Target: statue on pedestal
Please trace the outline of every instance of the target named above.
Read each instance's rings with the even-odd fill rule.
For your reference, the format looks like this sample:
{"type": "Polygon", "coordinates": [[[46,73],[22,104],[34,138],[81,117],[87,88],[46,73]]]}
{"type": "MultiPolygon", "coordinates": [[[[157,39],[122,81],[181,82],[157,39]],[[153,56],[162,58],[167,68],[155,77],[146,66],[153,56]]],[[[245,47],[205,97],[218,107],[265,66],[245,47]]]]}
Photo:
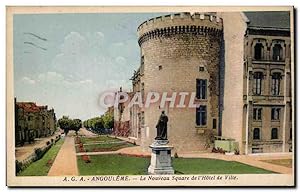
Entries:
{"type": "Polygon", "coordinates": [[[150,165],[148,168],[148,174],[163,175],[170,174],[174,174],[174,170],[172,166],[171,151],[173,148],[173,146],[168,145],[169,142],[167,138],[167,128],[168,118],[164,111],[162,111],[157,124],[156,126],[157,132],[157,136],[155,137],[155,141],[149,146],[151,149],[151,158],[150,165]]]}
{"type": "Polygon", "coordinates": [[[157,124],[156,127],[157,131],[157,135],[155,139],[156,140],[167,140],[167,128],[168,118],[166,114],[165,115],[165,111],[162,111],[162,112],[159,119],[157,124]]]}

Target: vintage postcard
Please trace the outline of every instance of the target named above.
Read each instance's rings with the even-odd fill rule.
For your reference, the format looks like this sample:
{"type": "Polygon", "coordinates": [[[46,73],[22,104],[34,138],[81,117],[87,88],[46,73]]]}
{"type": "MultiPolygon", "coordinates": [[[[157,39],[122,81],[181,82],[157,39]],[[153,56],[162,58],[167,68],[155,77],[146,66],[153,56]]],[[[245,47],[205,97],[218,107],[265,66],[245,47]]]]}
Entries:
{"type": "Polygon", "coordinates": [[[135,186],[144,187],[159,186],[164,187],[187,186],[295,186],[295,165],[294,158],[295,100],[294,25],[294,7],[82,7],[37,7],[7,6],[7,185],[12,187],[33,186],[84,186],[105,187],[135,186]]]}

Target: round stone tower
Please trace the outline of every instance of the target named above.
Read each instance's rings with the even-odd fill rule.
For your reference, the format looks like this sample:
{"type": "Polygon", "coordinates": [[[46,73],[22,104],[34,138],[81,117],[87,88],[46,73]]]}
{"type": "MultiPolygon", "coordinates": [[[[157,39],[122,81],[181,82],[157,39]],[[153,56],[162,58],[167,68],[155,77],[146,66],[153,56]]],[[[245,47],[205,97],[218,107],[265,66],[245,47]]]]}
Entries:
{"type": "MultiPolygon", "coordinates": [[[[195,104],[200,104],[200,108],[192,108],[186,107],[180,108],[176,107],[172,108],[169,101],[163,108],[159,106],[159,102],[150,105],[150,107],[141,109],[143,116],[143,123],[141,127],[141,145],[146,150],[153,141],[156,135],[156,125],[162,110],[165,110],[169,118],[168,127],[168,137],[170,144],[174,146],[174,152],[195,151],[203,151],[210,147],[211,140],[217,133],[219,122],[219,111],[218,107],[219,101],[219,67],[222,42],[222,20],[213,13],[196,13],[192,15],[189,13],[179,13],[154,18],[144,22],[138,28],[138,42],[140,46],[141,58],[141,65],[140,69],[141,79],[141,87],[142,95],[146,96],[148,92],[168,92],[168,97],[172,97],[172,94],[181,92],[196,93],[197,97],[194,101],[195,104]]],[[[187,106],[189,101],[185,100],[187,106]]]]}

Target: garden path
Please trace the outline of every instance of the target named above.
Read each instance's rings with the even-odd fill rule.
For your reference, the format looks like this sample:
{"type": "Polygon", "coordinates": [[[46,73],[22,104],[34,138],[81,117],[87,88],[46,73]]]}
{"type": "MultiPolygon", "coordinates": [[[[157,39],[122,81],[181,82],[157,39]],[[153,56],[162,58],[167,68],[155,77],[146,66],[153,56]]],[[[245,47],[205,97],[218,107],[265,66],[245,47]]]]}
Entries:
{"type": "Polygon", "coordinates": [[[49,171],[48,176],[61,176],[74,175],[78,175],[77,162],[77,160],[75,148],[74,138],[70,136],[66,136],[65,139],[64,143],[61,148],[50,170],[49,171]]]}

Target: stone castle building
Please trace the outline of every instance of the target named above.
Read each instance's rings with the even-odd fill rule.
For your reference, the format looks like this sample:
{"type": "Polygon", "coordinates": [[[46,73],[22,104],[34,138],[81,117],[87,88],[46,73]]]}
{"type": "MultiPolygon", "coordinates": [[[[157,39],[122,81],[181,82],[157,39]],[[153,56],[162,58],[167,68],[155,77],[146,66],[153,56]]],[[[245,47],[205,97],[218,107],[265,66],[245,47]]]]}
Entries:
{"type": "Polygon", "coordinates": [[[171,108],[169,103],[163,108],[159,108],[159,103],[154,104],[147,108],[142,108],[139,118],[143,121],[139,125],[141,129],[140,131],[141,145],[147,147],[150,145],[156,135],[156,131],[155,127],[161,111],[164,110],[169,117],[169,129],[168,136],[170,141],[175,147],[175,151],[185,151],[187,148],[192,151],[205,150],[204,144],[209,136],[217,133],[219,112],[218,108],[219,96],[219,74],[220,52],[222,44],[222,20],[214,14],[194,14],[192,17],[188,12],[160,17],[142,23],[138,28],[138,32],[141,57],[141,65],[139,71],[140,85],[134,82],[138,80],[133,78],[134,86],[134,91],[140,88],[143,100],[148,92],[155,91],[160,93],[164,92],[168,92],[168,97],[171,97],[173,92],[195,92],[197,87],[196,103],[202,104],[197,109],[177,108],[171,108]]]}
{"type": "Polygon", "coordinates": [[[54,134],[56,127],[56,117],[53,109],[48,109],[48,106],[39,106],[35,104],[37,103],[31,102],[17,102],[15,98],[15,146],[23,145],[28,142],[33,142],[35,138],[46,137],[54,134]]]}
{"type": "Polygon", "coordinates": [[[290,150],[292,142],[292,122],[291,107],[292,103],[291,82],[291,37],[289,12],[257,12],[253,13],[232,12],[222,13],[181,13],[157,17],[144,22],[138,28],[138,42],[140,46],[141,59],[139,68],[132,77],[133,93],[140,92],[144,101],[148,92],[168,92],[167,98],[171,98],[173,92],[196,92],[194,103],[198,104],[198,108],[172,108],[173,103],[169,102],[162,108],[159,102],[151,104],[150,107],[141,107],[135,104],[126,112],[129,117],[130,136],[146,150],[153,141],[156,135],[155,127],[161,111],[165,111],[169,118],[168,127],[168,137],[175,152],[194,151],[204,151],[212,148],[215,137],[234,140],[238,145],[238,150],[242,153],[273,152],[286,152],[290,150]]]}

